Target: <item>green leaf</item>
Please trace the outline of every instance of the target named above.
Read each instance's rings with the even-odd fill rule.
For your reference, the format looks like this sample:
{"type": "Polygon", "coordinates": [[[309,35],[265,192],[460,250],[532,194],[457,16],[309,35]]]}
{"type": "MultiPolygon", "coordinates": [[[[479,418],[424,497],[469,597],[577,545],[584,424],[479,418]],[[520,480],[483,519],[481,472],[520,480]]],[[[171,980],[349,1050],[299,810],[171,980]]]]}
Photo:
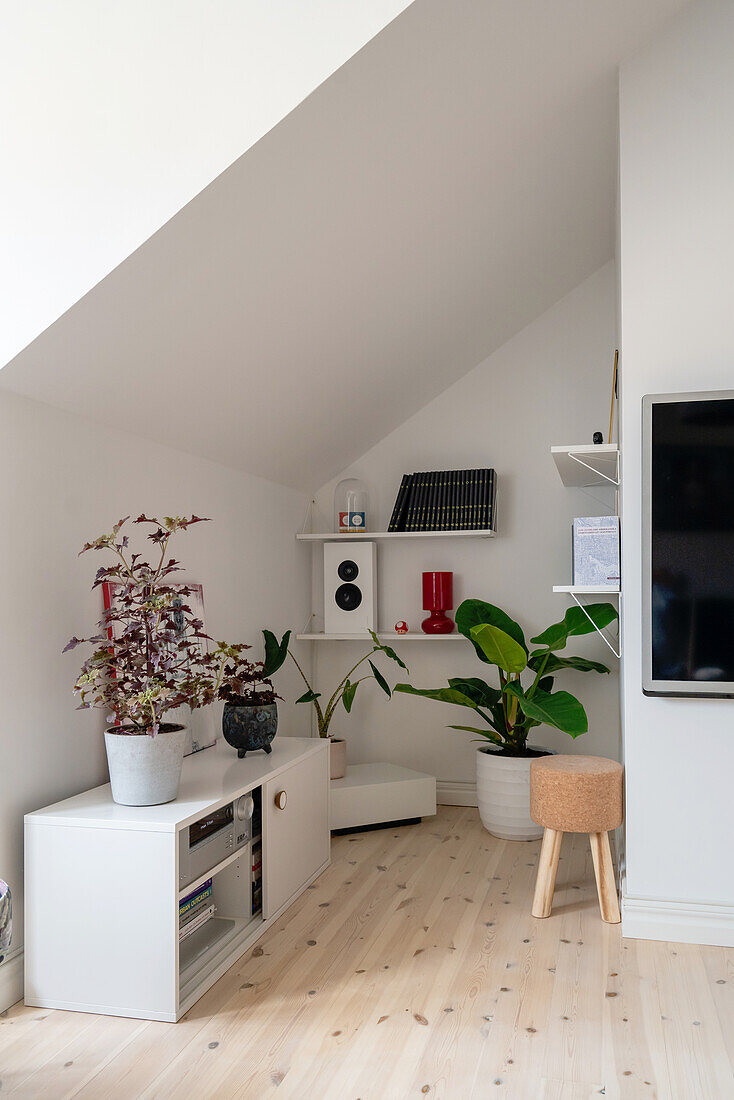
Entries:
{"type": "Polygon", "coordinates": [[[538,683],[537,690],[539,690],[548,693],[552,691],[554,680],[554,676],[543,676],[538,683]]]}
{"type": "Polygon", "coordinates": [[[480,648],[488,660],[510,674],[519,674],[527,667],[527,652],[524,647],[505,631],[488,623],[484,623],[471,628],[471,638],[480,648]]]}
{"type": "Polygon", "coordinates": [[[528,699],[518,681],[514,681],[506,686],[505,691],[518,697],[521,709],[529,717],[558,729],[574,738],[588,731],[588,719],[582,704],[568,692],[563,691],[550,694],[536,689],[532,699],[528,699]]]}
{"type": "Polygon", "coordinates": [[[321,693],[317,693],[310,689],[295,701],[296,703],[313,702],[318,699],[321,695],[321,693]]]}
{"type": "Polygon", "coordinates": [[[291,631],[286,632],[279,643],[274,634],[269,630],[263,630],[265,653],[263,676],[268,678],[281,668],[287,657],[291,631]]]}
{"type": "Polygon", "coordinates": [[[532,670],[537,672],[545,660],[544,669],[545,673],[554,673],[563,669],[571,669],[582,672],[594,671],[600,673],[609,673],[609,668],[601,663],[577,656],[561,657],[554,653],[547,650],[537,650],[532,653],[528,661],[528,665],[532,670]]]}
{"type": "Polygon", "coordinates": [[[369,632],[372,638],[375,647],[375,651],[379,650],[384,653],[387,657],[394,661],[402,668],[406,671],[409,671],[408,668],[395,651],[391,647],[380,642],[376,634],[371,629],[369,632]]]}
{"type": "Polygon", "coordinates": [[[388,684],[384,677],[371,660],[367,660],[373,672],[375,680],[390,699],[392,693],[388,684]]]}
{"type": "Polygon", "coordinates": [[[490,708],[498,703],[502,694],[500,690],[492,687],[478,678],[451,678],[448,682],[450,688],[460,691],[480,706],[490,708]]]}
{"type": "Polygon", "coordinates": [[[596,629],[603,629],[618,618],[618,614],[615,608],[609,603],[587,604],[583,610],[577,606],[569,608],[563,620],[550,626],[541,634],[531,639],[532,643],[545,646],[550,649],[563,649],[570,636],[584,635],[591,633],[596,629]]]}
{"type": "Polygon", "coordinates": [[[491,687],[479,678],[451,678],[448,682],[450,687],[463,693],[480,707],[484,708],[490,712],[493,720],[491,724],[498,730],[502,730],[506,727],[502,705],[502,693],[499,689],[491,687]]]}
{"type": "Polygon", "coordinates": [[[478,734],[483,738],[492,742],[498,745],[502,745],[503,742],[499,735],[483,729],[468,726],[458,725],[449,725],[448,728],[470,732],[478,734]]]}
{"type": "Polygon", "coordinates": [[[490,624],[502,630],[517,642],[527,652],[527,647],[521,627],[503,611],[494,605],[475,599],[469,599],[462,602],[456,612],[455,619],[458,630],[471,641],[479,658],[487,664],[488,659],[480,648],[472,639],[471,631],[473,627],[483,624],[490,624]]]}
{"type": "Polygon", "coordinates": [[[476,703],[470,698],[462,692],[448,687],[439,689],[417,689],[409,684],[396,684],[393,691],[420,696],[426,698],[453,704],[469,707],[476,710],[478,709],[476,703]]]}
{"type": "Polygon", "coordinates": [[[358,684],[358,682],[352,683],[347,679],[342,696],[342,700],[346,712],[350,714],[358,684]]]}

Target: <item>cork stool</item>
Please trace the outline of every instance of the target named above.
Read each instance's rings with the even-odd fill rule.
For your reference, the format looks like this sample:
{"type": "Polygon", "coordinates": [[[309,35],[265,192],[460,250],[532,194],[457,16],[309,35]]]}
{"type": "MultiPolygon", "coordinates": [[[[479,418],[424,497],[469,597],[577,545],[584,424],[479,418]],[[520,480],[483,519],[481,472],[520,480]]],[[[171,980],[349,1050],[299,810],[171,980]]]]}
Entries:
{"type": "Polygon", "coordinates": [[[602,920],[608,923],[620,923],[620,914],[608,835],[608,831],[620,826],[623,815],[622,786],[623,769],[621,764],[605,758],[577,755],[554,755],[532,760],[530,767],[530,815],[533,821],[544,827],[532,912],[533,916],[542,918],[550,916],[562,837],[564,832],[583,832],[589,835],[602,920]]]}

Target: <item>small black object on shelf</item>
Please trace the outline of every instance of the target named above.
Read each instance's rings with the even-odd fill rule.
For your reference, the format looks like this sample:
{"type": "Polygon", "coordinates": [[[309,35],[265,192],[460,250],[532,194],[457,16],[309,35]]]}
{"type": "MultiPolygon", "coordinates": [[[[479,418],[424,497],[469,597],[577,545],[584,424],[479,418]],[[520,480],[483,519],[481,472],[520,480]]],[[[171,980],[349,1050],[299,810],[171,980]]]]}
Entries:
{"type": "Polygon", "coordinates": [[[598,445],[603,443],[603,434],[600,430],[593,433],[593,444],[598,445]]]}

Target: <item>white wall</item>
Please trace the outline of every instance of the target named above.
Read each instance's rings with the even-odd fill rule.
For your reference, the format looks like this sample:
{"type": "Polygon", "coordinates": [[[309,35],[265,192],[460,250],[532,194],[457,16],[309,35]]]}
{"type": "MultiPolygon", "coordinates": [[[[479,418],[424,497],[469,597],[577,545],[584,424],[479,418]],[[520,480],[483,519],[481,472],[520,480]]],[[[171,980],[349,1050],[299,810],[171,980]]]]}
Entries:
{"type": "MultiPolygon", "coordinates": [[[[309,564],[294,539],[307,499],[298,492],[102,427],[21,397],[0,390],[0,558],[3,581],[0,598],[0,873],[10,884],[15,900],[14,951],[22,942],[22,814],[107,780],[100,711],[77,712],[71,687],[80,662],[80,650],[62,656],[61,650],[71,636],[87,634],[101,613],[100,595],[89,590],[102,555],[76,556],[84,541],[108,530],[116,520],[128,514],[199,514],[213,519],[177,536],[172,548],[187,570],[183,576],[203,583],[207,626],[212,636],[249,642],[257,659],[262,655],[260,630],[267,625],[278,632],[304,619],[308,602],[309,564]]],[[[280,735],[309,735],[309,712],[280,703],[280,735]]],[[[292,701],[298,685],[291,668],[278,674],[278,690],[292,701]]],[[[0,1011],[3,1002],[5,965],[0,968],[0,1011]]]]}
{"type": "Polygon", "coordinates": [[[217,176],[408,5],[406,0],[267,0],[128,0],[124,3],[99,3],[95,0],[38,0],[25,4],[0,0],[0,102],[2,106],[2,171],[0,175],[0,366],[10,359],[217,176]]]}
{"type": "MultiPolygon", "coordinates": [[[[552,585],[570,582],[570,525],[573,515],[607,514],[614,492],[597,491],[606,507],[579,490],[564,489],[548,450],[552,444],[590,441],[594,429],[607,431],[615,330],[615,270],[610,262],[341,474],[361,476],[373,490],[373,529],[386,530],[401,473],[424,469],[494,466],[499,476],[499,536],[493,540],[395,542],[378,544],[379,626],[390,628],[403,617],[415,631],[425,615],[420,606],[421,570],[453,569],[455,604],[472,595],[499,604],[521,621],[528,637],[565,615],[568,598],[552,594],[552,585]]],[[[388,702],[375,684],[362,684],[351,717],[340,710],[334,731],[346,735],[350,761],[388,760],[425,771],[469,794],[474,780],[474,751],[471,735],[445,729],[448,722],[472,724],[463,710],[401,695],[388,702]]],[[[576,741],[546,727],[534,732],[536,742],[563,751],[619,755],[618,672],[601,639],[581,639],[573,649],[613,666],[610,677],[567,675],[563,685],[580,695],[590,715],[590,733],[576,741]]],[[[483,675],[483,667],[464,642],[401,643],[395,645],[410,667],[412,683],[424,687],[442,686],[449,675],[483,675]]],[[[322,693],[335,685],[358,646],[351,643],[315,643],[318,685],[322,693]]],[[[334,481],[317,494],[324,524],[330,521],[334,481]]],[[[321,553],[315,549],[314,606],[322,610],[321,553]]]]}
{"type": "Polygon", "coordinates": [[[627,787],[627,873],[624,932],[650,937],[734,943],[734,909],[729,910],[728,931],[714,930],[705,911],[690,908],[711,903],[734,907],[734,863],[731,856],[731,834],[734,823],[734,701],[645,698],[641,689],[641,397],[646,393],[734,388],[734,326],[732,322],[732,254],[734,250],[734,128],[734,4],[710,1],[693,5],[662,38],[622,67],[620,86],[621,267],[621,417],[624,485],[622,510],[624,614],[623,718],[627,787]],[[671,903],[685,903],[675,911],[663,909],[671,903]]]}

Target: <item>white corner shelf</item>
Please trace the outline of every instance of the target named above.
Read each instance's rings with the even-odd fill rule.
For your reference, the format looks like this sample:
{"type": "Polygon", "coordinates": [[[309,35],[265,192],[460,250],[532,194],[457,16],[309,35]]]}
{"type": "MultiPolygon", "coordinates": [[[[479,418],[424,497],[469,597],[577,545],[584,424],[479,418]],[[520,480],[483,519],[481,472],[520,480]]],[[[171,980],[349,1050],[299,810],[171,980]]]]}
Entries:
{"type": "Polygon", "coordinates": [[[569,487],[589,487],[610,484],[616,487],[619,483],[619,447],[615,444],[592,444],[586,445],[552,446],[551,453],[564,486],[569,487]]]}
{"type": "MultiPolygon", "coordinates": [[[[457,631],[450,634],[426,634],[422,632],[410,632],[402,634],[392,631],[376,632],[380,641],[392,641],[399,643],[406,641],[450,641],[465,640],[463,635],[457,631]]],[[[350,641],[370,644],[371,640],[369,635],[338,633],[327,634],[323,632],[297,633],[296,638],[300,641],[350,641]]]]}
{"type": "Polygon", "coordinates": [[[430,531],[406,532],[408,531],[389,532],[325,533],[296,533],[296,539],[300,541],[323,542],[330,542],[364,540],[388,540],[438,538],[477,538],[486,539],[496,537],[496,531],[487,529],[481,530],[469,530],[430,531]]]}
{"type": "Polygon", "coordinates": [[[553,593],[568,594],[577,606],[582,610],[593,626],[594,630],[617,659],[621,659],[621,644],[619,650],[614,646],[602,629],[595,624],[589,615],[584,605],[578,597],[584,595],[596,595],[621,596],[621,587],[570,585],[553,586],[553,593]]]}
{"type": "Polygon", "coordinates": [[[351,829],[373,824],[416,819],[436,815],[436,780],[433,776],[390,763],[379,763],[348,765],[345,777],[330,782],[330,826],[332,830],[351,829]]]}
{"type": "Polygon", "coordinates": [[[620,595],[620,587],[600,586],[570,585],[556,585],[552,587],[554,593],[563,593],[573,595],[620,595]]]}

